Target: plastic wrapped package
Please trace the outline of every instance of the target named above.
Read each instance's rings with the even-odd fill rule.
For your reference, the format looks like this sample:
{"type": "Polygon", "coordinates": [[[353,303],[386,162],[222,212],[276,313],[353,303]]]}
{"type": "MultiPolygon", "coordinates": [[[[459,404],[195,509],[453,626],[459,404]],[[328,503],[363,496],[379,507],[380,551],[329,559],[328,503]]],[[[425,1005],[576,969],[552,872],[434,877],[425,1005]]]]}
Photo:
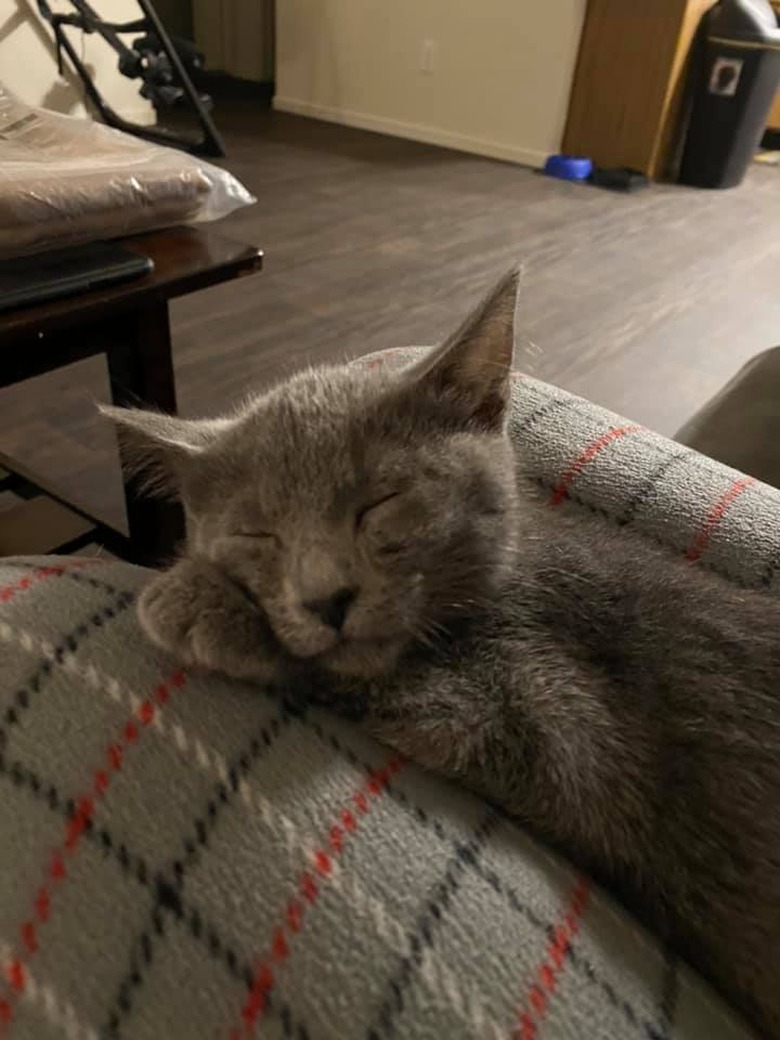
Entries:
{"type": "Polygon", "coordinates": [[[172,225],[212,221],[256,200],[235,177],[211,164],[181,152],[147,142],[98,123],[26,106],[0,85],[0,256],[7,257],[91,241],[128,235],[172,225]]]}

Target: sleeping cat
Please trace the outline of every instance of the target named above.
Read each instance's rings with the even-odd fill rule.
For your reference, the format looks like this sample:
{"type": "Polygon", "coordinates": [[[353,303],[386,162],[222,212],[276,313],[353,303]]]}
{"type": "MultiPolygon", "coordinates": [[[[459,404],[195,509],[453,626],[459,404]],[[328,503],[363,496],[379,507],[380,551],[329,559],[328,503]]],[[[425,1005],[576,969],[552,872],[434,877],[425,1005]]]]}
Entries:
{"type": "Polygon", "coordinates": [[[212,421],[188,421],[144,412],[109,409],[131,458],[184,500],[190,529],[185,554],[171,569],[152,578],[138,603],[141,623],[152,640],[185,662],[242,678],[298,683],[345,714],[361,717],[376,736],[423,764],[490,796],[603,882],[718,985],[765,1034],[780,1038],[780,600],[742,589],[596,517],[551,510],[523,473],[506,431],[517,276],[511,273],[445,344],[403,371],[347,365],[304,372],[253,400],[232,416],[212,421]]]}

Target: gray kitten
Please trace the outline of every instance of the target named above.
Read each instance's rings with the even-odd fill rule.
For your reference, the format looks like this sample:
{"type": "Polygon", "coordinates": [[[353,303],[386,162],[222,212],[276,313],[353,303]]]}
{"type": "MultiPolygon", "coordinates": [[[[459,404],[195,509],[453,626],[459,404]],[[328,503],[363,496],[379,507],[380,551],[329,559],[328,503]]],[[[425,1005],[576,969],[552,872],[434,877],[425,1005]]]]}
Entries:
{"type": "Polygon", "coordinates": [[[223,420],[194,422],[141,412],[112,410],[129,454],[180,495],[188,513],[189,537],[185,557],[146,586],[139,604],[140,621],[153,642],[190,664],[249,679],[299,681],[340,711],[362,717],[374,734],[410,757],[487,794],[615,891],[637,914],[702,970],[767,1034],[780,1035],[780,601],[758,592],[743,590],[600,518],[550,509],[522,473],[506,429],[517,277],[508,276],[445,345],[404,371],[345,366],[302,372],[223,420]]]}

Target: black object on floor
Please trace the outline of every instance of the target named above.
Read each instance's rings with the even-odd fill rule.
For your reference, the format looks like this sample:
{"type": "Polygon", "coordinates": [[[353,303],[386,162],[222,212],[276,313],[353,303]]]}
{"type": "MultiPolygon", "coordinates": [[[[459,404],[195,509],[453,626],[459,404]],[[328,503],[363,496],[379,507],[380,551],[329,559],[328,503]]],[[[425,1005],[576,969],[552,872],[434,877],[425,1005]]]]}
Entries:
{"type": "Polygon", "coordinates": [[[53,12],[47,0],[37,0],[40,15],[53,27],[59,71],[62,75],[62,55],[64,51],[80,79],[89,98],[106,124],[154,143],[176,147],[197,155],[222,158],[225,153],[223,142],[209,114],[212,105],[211,98],[197,91],[188,73],[202,69],[203,57],[190,41],[174,40],[167,33],[151,0],[137,0],[143,16],[133,21],[117,23],[102,20],[86,0],[70,0],[73,13],[53,12]],[[118,56],[119,71],[124,77],[141,79],[140,95],[150,100],[158,111],[175,107],[189,106],[197,117],[203,136],[195,139],[160,126],[148,127],[125,120],[106,102],[95,83],[89,68],[82,60],[66,32],[66,26],[100,35],[118,56]],[[129,45],[123,38],[127,33],[144,33],[129,45]]]}
{"type": "Polygon", "coordinates": [[[780,78],[780,28],[774,11],[768,0],[722,0],[704,16],[704,58],[695,88],[689,126],[679,174],[680,183],[698,187],[722,189],[738,185],[744,177],[759,146],[780,78]]]}
{"type": "Polygon", "coordinates": [[[611,190],[625,192],[633,192],[648,186],[650,180],[643,174],[625,167],[605,168],[594,167],[588,181],[596,186],[611,190]]]}
{"type": "Polygon", "coordinates": [[[131,279],[150,272],[154,269],[153,261],[148,257],[109,242],[97,242],[84,245],[51,251],[35,255],[0,261],[0,311],[16,307],[35,304],[80,292],[103,285],[131,279]]]}

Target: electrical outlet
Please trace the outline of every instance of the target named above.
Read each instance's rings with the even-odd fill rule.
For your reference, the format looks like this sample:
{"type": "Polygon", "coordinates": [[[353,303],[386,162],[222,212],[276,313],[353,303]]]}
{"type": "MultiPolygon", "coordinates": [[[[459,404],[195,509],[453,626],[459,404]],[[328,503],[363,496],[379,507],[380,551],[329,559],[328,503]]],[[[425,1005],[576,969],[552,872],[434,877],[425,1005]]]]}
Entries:
{"type": "Polygon", "coordinates": [[[438,51],[438,44],[436,40],[430,39],[424,39],[422,43],[420,55],[420,71],[427,74],[432,74],[436,66],[438,51]]]}

